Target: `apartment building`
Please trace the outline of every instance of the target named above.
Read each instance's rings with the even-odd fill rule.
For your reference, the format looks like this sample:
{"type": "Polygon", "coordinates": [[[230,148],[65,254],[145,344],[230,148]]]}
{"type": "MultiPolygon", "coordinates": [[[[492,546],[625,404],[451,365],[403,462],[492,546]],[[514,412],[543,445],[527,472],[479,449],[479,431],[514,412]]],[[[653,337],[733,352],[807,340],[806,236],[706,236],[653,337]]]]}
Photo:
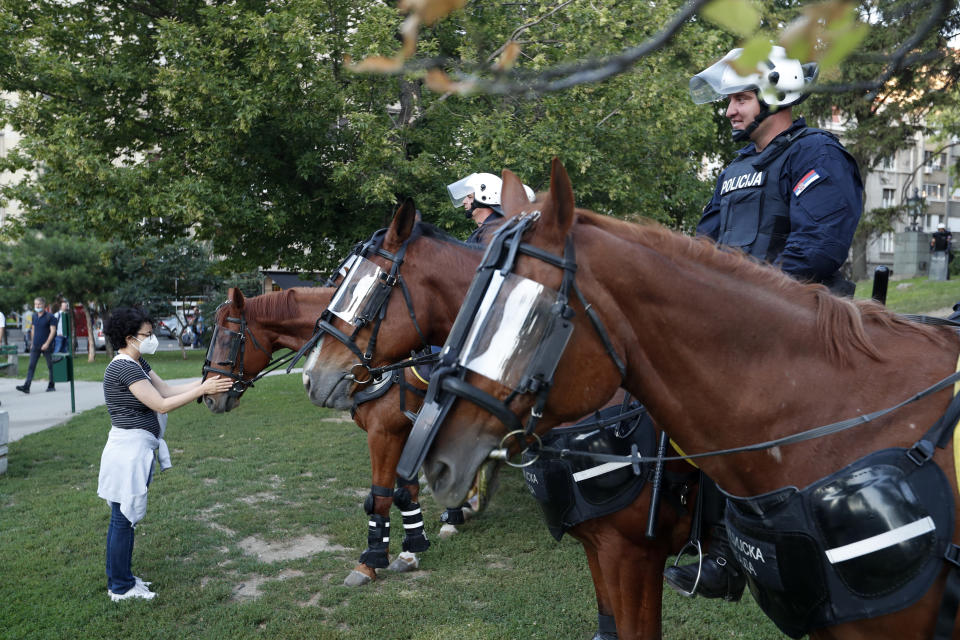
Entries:
{"type": "MultiPolygon", "coordinates": [[[[953,146],[917,133],[909,147],[879,161],[872,167],[860,167],[864,183],[864,211],[898,205],[910,205],[916,203],[915,198],[923,198],[923,202],[917,204],[918,215],[916,221],[919,231],[933,233],[940,222],[960,235],[960,186],[949,170],[957,161],[960,150],[960,144],[953,146]]],[[[876,266],[883,265],[893,268],[895,235],[909,229],[913,223],[913,215],[904,215],[895,225],[894,231],[877,235],[868,241],[867,252],[868,273],[872,273],[876,266]]],[[[839,114],[835,114],[829,121],[818,125],[844,139],[844,127],[839,114]]]]}

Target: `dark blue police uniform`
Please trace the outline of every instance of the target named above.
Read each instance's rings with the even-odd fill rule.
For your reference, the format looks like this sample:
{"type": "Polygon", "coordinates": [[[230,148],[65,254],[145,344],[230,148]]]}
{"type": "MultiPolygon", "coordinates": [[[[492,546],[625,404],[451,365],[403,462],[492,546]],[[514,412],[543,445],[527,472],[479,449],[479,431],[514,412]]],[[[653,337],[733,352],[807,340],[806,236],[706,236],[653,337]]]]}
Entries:
{"type": "Polygon", "coordinates": [[[466,243],[484,245],[486,245],[495,226],[504,216],[495,211],[493,211],[467,238],[466,243]]]}
{"type": "Polygon", "coordinates": [[[806,126],[804,119],[799,118],[759,153],[752,142],[738,151],[738,156],[720,175],[712,198],[706,207],[696,232],[714,239],[720,244],[736,247],[757,258],[769,262],[799,280],[829,283],[837,278],[837,271],[846,259],[862,210],[862,181],[856,162],[832,134],[806,126]]]}

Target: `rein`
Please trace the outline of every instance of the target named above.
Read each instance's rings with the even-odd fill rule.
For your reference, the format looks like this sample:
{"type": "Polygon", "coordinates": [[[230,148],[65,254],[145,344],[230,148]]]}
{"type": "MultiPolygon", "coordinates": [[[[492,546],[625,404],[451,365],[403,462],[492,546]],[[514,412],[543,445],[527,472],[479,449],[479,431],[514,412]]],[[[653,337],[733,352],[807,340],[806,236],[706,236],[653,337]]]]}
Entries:
{"type": "MultiPolygon", "coordinates": [[[[646,462],[688,460],[707,457],[759,451],[827,436],[868,423],[944,389],[960,380],[960,370],[909,398],[895,405],[872,413],[817,427],[769,441],[738,447],[685,455],[671,456],[642,456],[635,448],[629,456],[621,456],[574,451],[569,449],[559,449],[547,447],[539,447],[536,453],[553,453],[563,457],[587,457],[598,461],[633,464],[635,472],[639,473],[639,464],[646,462]]],[[[491,455],[501,459],[503,454],[495,450],[491,455]]]]}
{"type": "MultiPolygon", "coordinates": [[[[813,428],[769,441],[731,448],[686,455],[670,456],[642,456],[634,445],[630,456],[619,456],[544,447],[538,437],[533,438],[537,446],[534,457],[523,465],[534,463],[542,453],[551,453],[563,457],[589,458],[601,462],[632,464],[635,473],[640,474],[640,464],[645,462],[686,461],[699,458],[765,450],[827,436],[868,423],[944,389],[960,380],[960,370],[911,397],[893,406],[868,414],[813,428]]],[[[574,288],[619,371],[625,378],[625,368],[612,346],[598,318],[577,288],[574,288]]],[[[508,461],[510,451],[503,445],[513,437],[520,439],[521,432],[526,439],[533,435],[529,422],[525,430],[516,429],[508,433],[501,442],[501,448],[491,451],[490,458],[508,461]]],[[[922,315],[904,315],[909,320],[925,324],[960,327],[960,323],[951,320],[922,315]]],[[[559,267],[556,258],[548,253],[539,250],[525,252],[559,267]]],[[[520,421],[514,417],[513,421],[503,421],[502,412],[495,412],[508,427],[520,421]]],[[[572,250],[572,235],[567,237],[567,248],[572,250]]],[[[539,417],[531,410],[534,418],[539,417]]],[[[512,268],[512,262],[506,266],[512,268]]]]}

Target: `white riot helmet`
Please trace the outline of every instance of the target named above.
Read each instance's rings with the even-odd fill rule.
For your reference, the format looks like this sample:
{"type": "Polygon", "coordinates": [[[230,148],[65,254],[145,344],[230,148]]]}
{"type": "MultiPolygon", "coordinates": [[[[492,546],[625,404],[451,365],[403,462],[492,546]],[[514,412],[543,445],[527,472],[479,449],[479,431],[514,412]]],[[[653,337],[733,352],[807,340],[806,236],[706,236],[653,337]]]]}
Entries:
{"type": "Polygon", "coordinates": [[[703,104],[716,101],[735,93],[751,90],[756,91],[761,104],[762,112],[745,130],[734,130],[734,140],[746,139],[759,123],[769,115],[769,106],[787,107],[798,104],[806,98],[805,88],[814,82],[818,73],[818,65],[814,63],[802,64],[797,60],[787,57],[785,48],[773,45],[767,59],[759,62],[755,72],[743,77],[729,64],[741,56],[743,49],[737,48],[732,50],[720,60],[691,78],[689,84],[690,95],[695,104],[703,104]]]}
{"type": "MultiPolygon", "coordinates": [[[[474,197],[472,209],[481,208],[489,208],[502,216],[501,202],[502,178],[490,173],[474,173],[447,186],[448,192],[455,207],[459,208],[463,206],[464,199],[473,193],[474,197]]],[[[528,198],[532,202],[535,198],[535,194],[529,186],[523,185],[528,198]]],[[[472,215],[469,210],[466,214],[468,218],[472,215]]]]}

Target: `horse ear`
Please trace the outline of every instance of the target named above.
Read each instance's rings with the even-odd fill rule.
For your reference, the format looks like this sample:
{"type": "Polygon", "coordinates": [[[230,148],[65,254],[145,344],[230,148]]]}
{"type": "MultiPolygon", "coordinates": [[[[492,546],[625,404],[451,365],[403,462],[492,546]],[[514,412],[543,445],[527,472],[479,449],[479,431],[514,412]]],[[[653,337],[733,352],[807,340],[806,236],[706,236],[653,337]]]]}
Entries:
{"type": "Polygon", "coordinates": [[[553,209],[549,213],[554,217],[557,231],[561,237],[565,237],[573,224],[575,206],[572,185],[565,169],[559,158],[554,157],[551,166],[551,181],[549,193],[549,197],[554,207],[544,207],[543,215],[547,215],[549,209],[553,209]]]}
{"type": "Polygon", "coordinates": [[[530,202],[520,180],[513,172],[508,169],[503,169],[502,176],[503,183],[501,193],[501,205],[503,209],[505,217],[511,217],[517,215],[529,206],[530,202]]]}
{"type": "Polygon", "coordinates": [[[228,298],[237,309],[243,309],[244,305],[244,297],[240,289],[236,287],[231,287],[228,292],[228,298]]]}
{"type": "Polygon", "coordinates": [[[392,247],[399,248],[410,235],[417,218],[417,213],[415,204],[412,198],[406,198],[396,212],[386,235],[384,242],[384,248],[392,247]]]}

